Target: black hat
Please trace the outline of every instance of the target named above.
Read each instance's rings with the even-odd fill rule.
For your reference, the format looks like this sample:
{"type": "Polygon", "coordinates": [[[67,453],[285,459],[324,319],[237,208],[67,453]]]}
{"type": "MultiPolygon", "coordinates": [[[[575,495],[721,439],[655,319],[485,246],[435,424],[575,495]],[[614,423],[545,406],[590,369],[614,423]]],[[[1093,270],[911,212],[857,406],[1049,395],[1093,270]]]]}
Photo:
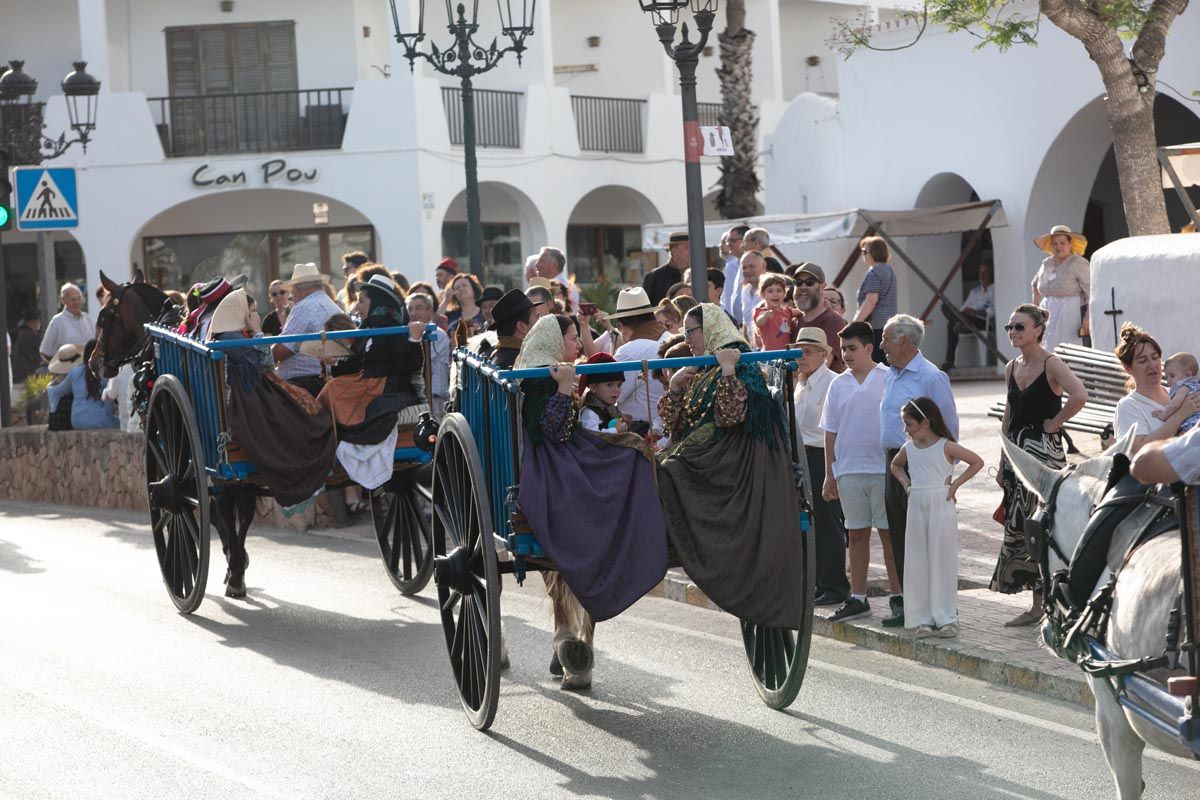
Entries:
{"type": "Polygon", "coordinates": [[[396,294],[394,282],[388,277],[376,274],[371,276],[368,281],[354,281],[353,286],[356,292],[367,290],[373,302],[380,302],[401,309],[406,308],[403,300],[396,294]]]}
{"type": "Polygon", "coordinates": [[[503,295],[503,290],[501,287],[493,286],[489,286],[483,289],[483,292],[479,302],[499,301],[503,295]]]}
{"type": "Polygon", "coordinates": [[[513,289],[502,295],[492,310],[492,317],[496,325],[518,319],[530,309],[533,308],[533,304],[526,294],[518,289],[513,289]]]}

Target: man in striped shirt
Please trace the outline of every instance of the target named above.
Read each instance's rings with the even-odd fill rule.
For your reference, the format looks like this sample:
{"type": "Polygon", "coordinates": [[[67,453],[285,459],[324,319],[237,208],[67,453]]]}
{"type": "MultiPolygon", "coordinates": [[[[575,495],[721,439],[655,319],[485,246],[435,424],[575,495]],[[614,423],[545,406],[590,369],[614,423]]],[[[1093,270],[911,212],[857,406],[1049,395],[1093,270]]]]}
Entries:
{"type": "MultiPolygon", "coordinates": [[[[293,306],[281,331],[282,336],[321,332],[330,317],[342,311],[325,292],[325,284],[331,283],[329,277],[319,272],[315,263],[295,264],[292,280],[286,286],[292,291],[293,306]]],[[[276,371],[279,377],[303,388],[315,397],[324,385],[321,373],[321,365],[319,359],[299,353],[300,343],[275,344],[272,348],[272,354],[277,364],[276,371]]]]}

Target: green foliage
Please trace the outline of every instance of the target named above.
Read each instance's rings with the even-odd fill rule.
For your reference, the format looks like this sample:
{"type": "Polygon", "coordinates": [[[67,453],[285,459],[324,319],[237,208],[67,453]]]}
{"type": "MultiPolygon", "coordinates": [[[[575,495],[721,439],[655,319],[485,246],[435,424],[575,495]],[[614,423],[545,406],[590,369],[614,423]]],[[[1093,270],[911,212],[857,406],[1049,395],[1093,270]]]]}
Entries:
{"type": "Polygon", "coordinates": [[[21,387],[21,391],[14,404],[16,411],[23,411],[38,404],[48,387],[53,381],[54,376],[49,374],[29,375],[21,387]]]}

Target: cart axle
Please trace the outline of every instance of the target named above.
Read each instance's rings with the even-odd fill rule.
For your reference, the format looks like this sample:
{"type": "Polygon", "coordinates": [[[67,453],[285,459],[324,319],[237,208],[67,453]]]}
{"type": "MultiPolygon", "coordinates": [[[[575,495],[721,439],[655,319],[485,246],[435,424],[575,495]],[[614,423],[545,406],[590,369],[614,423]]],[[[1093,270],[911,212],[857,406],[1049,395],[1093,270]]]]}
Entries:
{"type": "Polygon", "coordinates": [[[472,594],[478,582],[478,578],[473,573],[470,566],[471,554],[460,545],[444,556],[435,556],[435,578],[438,585],[443,586],[463,594],[472,594]]]}

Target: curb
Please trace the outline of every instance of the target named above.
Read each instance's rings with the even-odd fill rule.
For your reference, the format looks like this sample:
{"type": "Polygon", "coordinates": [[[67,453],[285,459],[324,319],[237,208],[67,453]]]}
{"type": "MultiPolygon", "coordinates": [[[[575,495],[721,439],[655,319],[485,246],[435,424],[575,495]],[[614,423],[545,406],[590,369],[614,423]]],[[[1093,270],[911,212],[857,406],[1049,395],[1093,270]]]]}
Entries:
{"type": "MultiPolygon", "coordinates": [[[[967,677],[1068,702],[1093,709],[1095,700],[1082,673],[1072,677],[1050,674],[1026,665],[1010,662],[997,657],[967,651],[871,626],[831,621],[819,615],[814,615],[814,634],[849,644],[954,672],[967,677]]],[[[695,584],[682,575],[669,573],[650,595],[710,610],[721,611],[695,584]]]]}

